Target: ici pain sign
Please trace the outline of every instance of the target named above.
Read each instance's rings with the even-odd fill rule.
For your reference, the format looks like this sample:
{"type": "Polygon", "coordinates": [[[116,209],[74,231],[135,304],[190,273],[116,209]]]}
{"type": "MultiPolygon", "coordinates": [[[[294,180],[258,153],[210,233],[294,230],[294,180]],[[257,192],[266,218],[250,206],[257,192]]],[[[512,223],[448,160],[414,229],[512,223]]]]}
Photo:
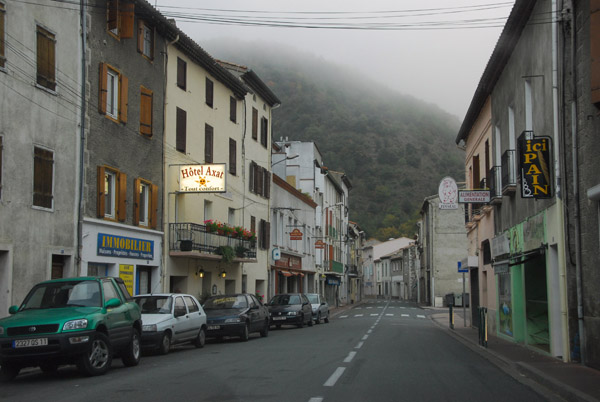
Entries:
{"type": "Polygon", "coordinates": [[[551,178],[550,172],[552,167],[551,154],[551,138],[543,136],[536,137],[530,132],[525,132],[519,137],[520,153],[521,191],[522,198],[532,198],[539,199],[552,197],[551,178]]]}
{"type": "Polygon", "coordinates": [[[179,192],[190,193],[221,193],[226,192],[226,164],[204,164],[202,165],[183,165],[179,166],[179,192]]]}

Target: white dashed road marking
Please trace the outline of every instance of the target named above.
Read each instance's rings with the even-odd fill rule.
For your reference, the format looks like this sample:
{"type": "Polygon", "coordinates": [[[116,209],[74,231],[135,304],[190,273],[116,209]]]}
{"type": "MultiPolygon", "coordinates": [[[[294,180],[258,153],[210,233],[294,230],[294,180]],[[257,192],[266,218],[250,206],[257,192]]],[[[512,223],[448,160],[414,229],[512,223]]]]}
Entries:
{"type": "Polygon", "coordinates": [[[355,349],[359,349],[363,346],[364,342],[363,343],[362,341],[358,343],[355,347],[355,349]]]}
{"type": "Polygon", "coordinates": [[[409,317],[409,314],[401,314],[402,317],[409,317]]]}
{"type": "Polygon", "coordinates": [[[351,351],[348,355],[344,360],[343,362],[346,363],[350,363],[353,359],[355,356],[357,352],[351,351]]]}
{"type": "Polygon", "coordinates": [[[341,377],[345,370],[345,367],[338,367],[336,370],[323,385],[329,387],[330,387],[334,386],[338,379],[341,377]]]}
{"type": "Polygon", "coordinates": [[[425,315],[417,315],[418,318],[426,318],[425,315]]]}

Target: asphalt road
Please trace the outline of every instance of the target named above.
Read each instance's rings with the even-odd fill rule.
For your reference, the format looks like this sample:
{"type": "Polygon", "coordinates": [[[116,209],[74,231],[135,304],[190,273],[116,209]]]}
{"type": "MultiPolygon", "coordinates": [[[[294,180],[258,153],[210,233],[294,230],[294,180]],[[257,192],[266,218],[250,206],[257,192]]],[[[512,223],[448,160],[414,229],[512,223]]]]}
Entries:
{"type": "Polygon", "coordinates": [[[53,374],[44,374],[37,370],[29,370],[10,383],[0,385],[0,400],[16,401],[58,400],[63,401],[276,401],[300,402],[367,401],[503,401],[509,400],[540,401],[546,400],[531,389],[517,381],[447,334],[430,321],[427,311],[399,301],[374,301],[353,308],[331,319],[330,323],[301,328],[287,327],[272,331],[266,339],[254,333],[248,343],[233,339],[218,343],[210,340],[202,350],[187,345],[178,347],[165,356],[145,355],[138,367],[125,368],[118,359],[113,360],[113,368],[107,375],[91,378],[82,377],[74,367],[65,367],[53,374]]]}

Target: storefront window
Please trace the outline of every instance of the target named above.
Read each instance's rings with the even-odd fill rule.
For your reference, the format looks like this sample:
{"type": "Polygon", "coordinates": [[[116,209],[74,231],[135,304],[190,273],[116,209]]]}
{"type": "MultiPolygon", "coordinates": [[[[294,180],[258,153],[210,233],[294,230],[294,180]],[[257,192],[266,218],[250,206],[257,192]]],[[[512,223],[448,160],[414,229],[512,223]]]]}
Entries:
{"type": "MultiPolygon", "coordinates": [[[[505,272],[498,274],[498,284],[499,306],[499,332],[508,336],[513,336],[512,304],[511,291],[511,277],[509,272],[505,272]]],[[[501,271],[499,269],[495,267],[496,272],[501,271]]],[[[506,269],[508,270],[508,264],[506,264],[506,269]]]]}

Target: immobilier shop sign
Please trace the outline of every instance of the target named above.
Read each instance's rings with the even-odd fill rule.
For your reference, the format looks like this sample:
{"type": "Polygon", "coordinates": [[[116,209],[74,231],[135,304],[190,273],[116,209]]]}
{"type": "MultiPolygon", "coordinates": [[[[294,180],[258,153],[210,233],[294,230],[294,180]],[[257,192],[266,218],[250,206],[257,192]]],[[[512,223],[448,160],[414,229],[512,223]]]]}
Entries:
{"type": "Polygon", "coordinates": [[[531,134],[523,133],[520,138],[520,168],[522,181],[521,186],[521,194],[522,198],[532,198],[539,199],[552,197],[551,173],[552,169],[551,150],[551,138],[544,136],[533,137],[531,134]]]}
{"type": "Polygon", "coordinates": [[[179,166],[179,192],[198,193],[221,193],[226,192],[226,164],[204,164],[202,165],[183,165],[179,166]]]}

